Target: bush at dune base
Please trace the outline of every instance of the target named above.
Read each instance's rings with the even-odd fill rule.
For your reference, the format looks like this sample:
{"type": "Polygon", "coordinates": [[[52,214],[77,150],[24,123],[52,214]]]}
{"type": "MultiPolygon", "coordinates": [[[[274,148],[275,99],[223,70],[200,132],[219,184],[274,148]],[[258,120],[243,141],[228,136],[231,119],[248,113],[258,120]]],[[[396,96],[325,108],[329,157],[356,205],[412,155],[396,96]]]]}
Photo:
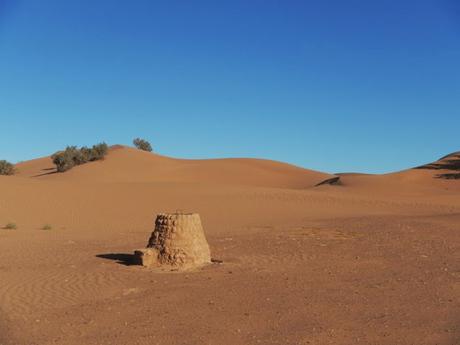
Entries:
{"type": "Polygon", "coordinates": [[[15,169],[13,164],[5,160],[0,160],[0,175],[12,175],[15,173],[15,169]]]}
{"type": "Polygon", "coordinates": [[[64,172],[78,165],[84,164],[88,162],[99,160],[103,159],[106,155],[108,151],[108,145],[105,143],[99,143],[101,144],[94,145],[90,148],[86,147],[78,148],[75,146],[68,146],[64,151],[60,151],[53,154],[51,158],[53,162],[56,166],[58,172],[64,172]]]}

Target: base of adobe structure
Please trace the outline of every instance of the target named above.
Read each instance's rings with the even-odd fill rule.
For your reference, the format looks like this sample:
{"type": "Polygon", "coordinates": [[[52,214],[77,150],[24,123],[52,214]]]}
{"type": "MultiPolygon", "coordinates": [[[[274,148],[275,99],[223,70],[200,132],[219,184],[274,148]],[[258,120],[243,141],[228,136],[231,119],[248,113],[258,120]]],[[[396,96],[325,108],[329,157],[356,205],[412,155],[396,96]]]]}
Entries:
{"type": "Polygon", "coordinates": [[[210,249],[205,237],[199,214],[194,213],[190,214],[184,214],[175,213],[171,214],[159,214],[156,219],[155,224],[155,229],[152,233],[148,243],[147,248],[136,250],[134,253],[138,264],[147,267],[162,267],[182,270],[196,268],[211,263],[210,249]]]}

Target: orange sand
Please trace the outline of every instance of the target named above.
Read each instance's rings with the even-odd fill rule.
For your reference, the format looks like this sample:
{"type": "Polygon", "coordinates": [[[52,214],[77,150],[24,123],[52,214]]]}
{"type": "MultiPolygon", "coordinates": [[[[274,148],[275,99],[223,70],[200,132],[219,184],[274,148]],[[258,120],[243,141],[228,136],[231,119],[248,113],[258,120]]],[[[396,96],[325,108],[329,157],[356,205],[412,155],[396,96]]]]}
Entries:
{"type": "Polygon", "coordinates": [[[340,186],[314,185],[334,176],[273,161],[249,159],[187,160],[174,159],[124,147],[114,147],[104,161],[85,164],[62,174],[55,173],[49,157],[18,164],[19,174],[11,177],[0,176],[0,224],[16,222],[17,230],[0,229],[0,344],[131,344],[389,344],[439,344],[460,345],[460,181],[434,178],[445,170],[412,170],[383,175],[342,174],[340,186]],[[142,247],[153,228],[156,213],[177,211],[200,213],[213,258],[224,261],[192,273],[154,273],[142,267],[126,265],[133,250],[142,247]],[[52,230],[40,230],[46,224],[51,224],[52,230]]]}

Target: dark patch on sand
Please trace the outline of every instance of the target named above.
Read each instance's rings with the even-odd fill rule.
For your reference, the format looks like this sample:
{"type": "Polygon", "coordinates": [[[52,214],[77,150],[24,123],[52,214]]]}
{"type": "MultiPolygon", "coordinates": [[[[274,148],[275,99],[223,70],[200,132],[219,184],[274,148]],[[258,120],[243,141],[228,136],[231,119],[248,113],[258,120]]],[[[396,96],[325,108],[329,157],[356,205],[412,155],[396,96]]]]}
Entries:
{"type": "Polygon", "coordinates": [[[460,172],[456,172],[460,170],[460,152],[455,153],[451,154],[444,157],[439,161],[434,163],[428,164],[414,168],[417,169],[442,170],[449,170],[453,173],[448,173],[438,174],[434,177],[445,179],[460,179],[460,172]]]}
{"type": "Polygon", "coordinates": [[[315,185],[315,187],[323,185],[341,185],[341,181],[339,176],[335,177],[332,178],[328,179],[327,179],[315,185]]]}

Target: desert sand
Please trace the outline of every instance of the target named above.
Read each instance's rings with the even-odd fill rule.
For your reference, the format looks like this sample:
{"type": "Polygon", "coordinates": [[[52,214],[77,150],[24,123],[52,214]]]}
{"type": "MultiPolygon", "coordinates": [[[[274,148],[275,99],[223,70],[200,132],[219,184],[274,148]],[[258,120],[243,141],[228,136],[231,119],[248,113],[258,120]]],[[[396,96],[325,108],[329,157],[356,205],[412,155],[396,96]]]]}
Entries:
{"type": "Polygon", "coordinates": [[[112,148],[105,160],[82,165],[64,173],[56,173],[49,156],[18,164],[19,175],[0,177],[0,226],[14,221],[16,230],[0,229],[0,344],[28,345],[183,344],[292,344],[459,345],[460,340],[460,179],[438,178],[440,174],[459,173],[442,162],[459,158],[453,155],[436,164],[436,168],[414,169],[383,175],[341,174],[338,184],[318,184],[336,176],[272,161],[249,159],[190,160],[175,159],[120,146],[112,148]],[[200,213],[213,260],[222,261],[188,272],[167,271],[160,273],[131,263],[133,250],[144,247],[153,229],[156,214],[177,211],[200,213]],[[52,229],[42,230],[47,223],[52,229]]]}

